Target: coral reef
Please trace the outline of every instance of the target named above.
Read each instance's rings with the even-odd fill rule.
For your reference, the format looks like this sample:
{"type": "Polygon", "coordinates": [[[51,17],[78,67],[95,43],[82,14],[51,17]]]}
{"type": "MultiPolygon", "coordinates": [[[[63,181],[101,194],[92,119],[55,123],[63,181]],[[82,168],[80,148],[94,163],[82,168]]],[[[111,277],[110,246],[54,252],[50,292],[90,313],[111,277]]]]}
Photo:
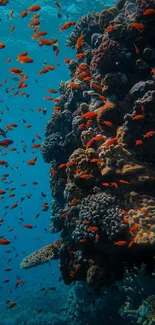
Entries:
{"type": "Polygon", "coordinates": [[[139,268],[145,263],[147,272],[150,276],[155,268],[155,167],[155,112],[154,108],[155,100],[155,2],[150,0],[137,1],[120,0],[115,7],[103,10],[99,13],[92,13],[82,17],[76,25],[66,44],[76,50],[76,60],[69,60],[68,65],[71,79],[66,82],[61,82],[59,90],[60,95],[57,99],[57,104],[54,108],[51,120],[47,122],[45,134],[46,138],[41,147],[44,160],[50,164],[50,186],[53,194],[51,232],[59,231],[61,239],[56,248],[56,256],[54,252],[55,242],[50,250],[46,247],[23,260],[22,268],[31,267],[45,262],[52,258],[60,258],[60,268],[64,282],[68,284],[76,280],[83,280],[93,287],[110,286],[114,281],[122,279],[125,270],[135,265],[139,268]]]}

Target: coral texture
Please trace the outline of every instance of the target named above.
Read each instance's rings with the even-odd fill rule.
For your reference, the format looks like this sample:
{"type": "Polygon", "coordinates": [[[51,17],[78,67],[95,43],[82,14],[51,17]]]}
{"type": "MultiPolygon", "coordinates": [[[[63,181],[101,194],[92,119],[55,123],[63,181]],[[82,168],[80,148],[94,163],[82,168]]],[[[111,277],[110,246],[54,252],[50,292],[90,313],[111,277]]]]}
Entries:
{"type": "Polygon", "coordinates": [[[144,263],[148,266],[146,271],[150,274],[155,267],[154,253],[155,249],[155,109],[155,1],[137,0],[132,2],[120,0],[115,7],[103,10],[99,13],[92,13],[82,17],[76,25],[66,44],[76,50],[76,59],[67,62],[70,74],[70,79],[60,84],[59,91],[60,95],[57,99],[57,104],[54,108],[51,120],[47,122],[45,134],[46,138],[43,143],[41,149],[45,162],[50,163],[50,186],[53,194],[51,232],[60,231],[61,240],[57,248],[57,255],[53,254],[53,245],[50,250],[43,248],[44,258],[41,250],[24,260],[23,267],[32,266],[43,263],[52,258],[59,257],[62,276],[66,285],[76,280],[82,280],[94,286],[105,286],[122,279],[125,270],[137,263],[139,268],[144,263]]]}

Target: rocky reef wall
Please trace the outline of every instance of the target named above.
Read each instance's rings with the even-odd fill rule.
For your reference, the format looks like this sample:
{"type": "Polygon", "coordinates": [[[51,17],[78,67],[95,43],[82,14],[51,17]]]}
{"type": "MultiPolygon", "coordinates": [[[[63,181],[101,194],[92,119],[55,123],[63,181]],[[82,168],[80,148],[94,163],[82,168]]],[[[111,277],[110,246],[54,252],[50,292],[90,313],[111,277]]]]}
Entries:
{"type": "Polygon", "coordinates": [[[150,276],[154,271],[155,263],[154,257],[155,251],[155,104],[155,0],[124,1],[120,0],[115,7],[104,10],[99,13],[91,13],[79,20],[67,41],[67,46],[76,50],[76,60],[68,60],[68,68],[70,72],[70,80],[61,83],[59,89],[60,95],[57,99],[53,112],[51,120],[47,122],[45,137],[41,149],[44,160],[50,164],[50,183],[53,199],[51,232],[60,232],[61,239],[24,259],[21,266],[25,268],[48,262],[51,258],[59,258],[62,275],[65,283],[69,284],[76,280],[82,280],[93,286],[106,286],[123,277],[125,268],[131,267],[135,264],[139,267],[144,263],[150,276]]]}

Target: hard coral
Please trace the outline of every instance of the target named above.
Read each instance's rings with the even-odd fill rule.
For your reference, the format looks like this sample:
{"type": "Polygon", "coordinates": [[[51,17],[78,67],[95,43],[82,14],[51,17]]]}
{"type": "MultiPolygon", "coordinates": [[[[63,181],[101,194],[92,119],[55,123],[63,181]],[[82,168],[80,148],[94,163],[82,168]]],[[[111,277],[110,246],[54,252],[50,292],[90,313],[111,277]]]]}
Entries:
{"type": "MultiPolygon", "coordinates": [[[[78,243],[82,237],[88,241],[88,242],[95,243],[96,235],[99,235],[104,243],[107,244],[113,240],[119,240],[119,238],[123,238],[128,239],[128,225],[123,222],[123,216],[121,212],[121,208],[119,203],[116,198],[104,193],[98,193],[97,195],[93,194],[88,196],[82,200],[78,219],[76,223],[76,227],[71,237],[78,243]]],[[[104,244],[102,249],[104,252],[104,244]]]]}
{"type": "MultiPolygon", "coordinates": [[[[70,81],[60,83],[58,102],[58,108],[54,110],[51,121],[47,122],[46,138],[41,147],[44,160],[50,163],[50,186],[53,194],[51,232],[61,231],[61,243],[56,256],[60,258],[60,269],[65,283],[69,284],[73,281],[79,280],[100,285],[106,285],[122,278],[125,266],[130,269],[137,262],[139,267],[145,262],[149,276],[154,269],[155,239],[154,213],[155,207],[155,172],[154,168],[155,156],[155,116],[154,112],[155,98],[155,66],[154,62],[155,54],[155,16],[153,10],[151,16],[146,9],[155,9],[155,2],[151,0],[121,1],[114,7],[104,10],[99,14],[93,13],[80,19],[68,41],[68,46],[75,48],[77,52],[76,60],[72,60],[67,64],[70,71],[70,81]],[[79,37],[83,38],[79,49],[78,47],[79,37]]],[[[33,253],[29,264],[30,268],[35,265],[33,253]]],[[[54,258],[52,249],[49,257],[54,258]]],[[[37,264],[41,263],[40,255],[37,264]]]]}

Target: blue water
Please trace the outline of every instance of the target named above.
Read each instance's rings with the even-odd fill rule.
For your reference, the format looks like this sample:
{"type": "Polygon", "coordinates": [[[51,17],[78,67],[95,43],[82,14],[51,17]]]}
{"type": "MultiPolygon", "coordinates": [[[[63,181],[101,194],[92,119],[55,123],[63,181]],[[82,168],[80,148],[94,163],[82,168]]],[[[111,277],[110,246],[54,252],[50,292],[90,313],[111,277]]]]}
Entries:
{"type": "MultiPolygon", "coordinates": [[[[50,283],[50,286],[55,285],[58,291],[52,291],[53,297],[64,291],[64,298],[69,288],[59,281],[60,275],[58,261],[52,261],[51,265],[47,264],[27,271],[20,269],[20,263],[23,257],[58,238],[60,234],[52,234],[48,232],[50,222],[51,200],[51,194],[49,186],[49,166],[44,163],[39,149],[32,149],[32,139],[35,139],[35,143],[41,143],[44,138],[44,133],[46,122],[50,119],[53,105],[50,101],[42,99],[48,95],[47,88],[57,89],[61,80],[65,80],[69,79],[68,70],[64,61],[65,57],[74,58],[75,54],[74,51],[66,47],[66,40],[72,29],[60,33],[59,28],[67,20],[67,15],[70,20],[78,20],[82,15],[94,10],[94,2],[96,11],[102,10],[104,1],[92,1],[88,3],[77,1],[61,1],[63,14],[61,19],[57,17],[58,10],[53,1],[36,1],[41,7],[40,13],[41,29],[47,31],[49,39],[58,38],[60,51],[57,58],[51,47],[39,47],[37,40],[30,40],[34,30],[26,25],[31,21],[32,14],[21,20],[20,13],[34,3],[31,1],[10,1],[6,7],[0,7],[0,42],[6,43],[6,47],[0,51],[0,82],[2,85],[0,88],[0,100],[4,100],[0,104],[0,126],[3,130],[12,123],[16,123],[18,126],[7,133],[7,138],[11,138],[14,142],[13,146],[18,150],[10,152],[10,147],[3,149],[0,153],[1,158],[8,162],[8,167],[0,166],[0,180],[4,174],[8,173],[9,175],[5,181],[0,181],[0,189],[9,188],[0,203],[1,209],[1,213],[0,218],[5,219],[0,228],[0,235],[5,236],[12,243],[7,246],[0,246],[0,308],[3,308],[7,299],[14,301],[25,296],[28,290],[35,291],[37,287],[50,283]],[[9,68],[20,67],[28,77],[28,87],[23,89],[29,97],[14,96],[18,82],[12,79],[16,76],[7,72],[9,68]],[[22,65],[16,61],[16,57],[23,51],[28,51],[29,55],[35,61],[31,64],[26,64],[22,65]],[[43,67],[45,61],[50,65],[55,65],[57,69],[39,77],[38,73],[43,67]],[[25,280],[25,284],[15,289],[15,284],[18,276],[25,280]],[[35,166],[28,166],[27,162],[35,156],[38,158],[35,166]],[[49,205],[49,210],[45,212],[42,211],[42,204],[47,201],[49,205]],[[47,114],[44,116],[42,112],[37,112],[38,107],[47,108],[47,114]],[[11,198],[9,196],[11,187],[15,187],[15,197],[11,198]],[[23,228],[25,223],[30,223],[35,228],[31,229],[23,228]],[[12,210],[10,207],[18,201],[18,207],[12,210]],[[15,9],[11,20],[9,15],[11,9],[15,9]],[[26,154],[23,150],[22,139],[26,145],[26,154]],[[10,34],[11,25],[15,25],[15,30],[10,34]],[[41,141],[34,137],[36,133],[41,136],[41,141]],[[24,127],[29,124],[33,125],[28,130],[24,127]],[[8,267],[13,269],[9,272],[4,271],[8,267]],[[11,62],[6,64],[7,58],[11,58],[11,62]],[[27,198],[25,194],[31,194],[31,199],[27,198]],[[4,279],[9,279],[9,283],[3,283],[4,279]],[[24,183],[28,184],[24,188],[20,185],[24,183]],[[35,217],[38,212],[41,215],[36,219],[35,217]],[[34,180],[38,182],[38,185],[33,185],[34,180]],[[45,198],[42,197],[41,192],[46,194],[45,198]],[[7,231],[12,227],[14,229],[10,232],[7,231]],[[16,88],[10,91],[11,86],[16,88]],[[11,253],[7,253],[6,250],[11,250],[11,253]],[[1,156],[5,151],[7,155],[1,156]],[[57,61],[61,66],[56,66],[57,61]],[[22,123],[24,118],[27,123],[22,123]],[[21,202],[22,197],[26,198],[21,202]],[[6,88],[10,90],[7,93],[6,88]],[[24,221],[19,220],[22,217],[24,221]],[[6,83],[3,82],[7,79],[6,83]]],[[[105,4],[111,6],[111,2],[105,4]]],[[[4,140],[1,135],[0,140],[4,140]]]]}

